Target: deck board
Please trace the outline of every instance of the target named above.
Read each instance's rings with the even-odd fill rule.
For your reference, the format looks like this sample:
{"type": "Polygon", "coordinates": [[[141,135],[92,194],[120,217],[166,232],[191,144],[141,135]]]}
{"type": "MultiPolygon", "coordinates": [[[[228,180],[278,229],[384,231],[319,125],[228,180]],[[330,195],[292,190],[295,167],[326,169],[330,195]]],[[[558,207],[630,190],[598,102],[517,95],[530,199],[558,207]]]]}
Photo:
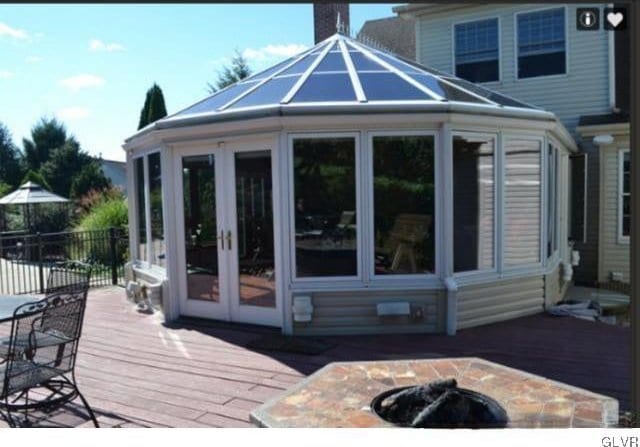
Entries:
{"type": "MultiPolygon", "coordinates": [[[[321,337],[337,345],[321,355],[310,355],[250,350],[245,346],[252,340],[278,331],[264,327],[194,320],[164,325],[159,316],[139,312],[125,297],[123,288],[110,287],[90,290],[76,372],[80,388],[98,414],[101,424],[107,427],[249,427],[249,412],[331,361],[344,361],[465,356],[477,356],[617,398],[622,409],[628,409],[630,393],[630,329],[569,318],[554,317],[543,314],[461,331],[454,337],[443,335],[378,335],[321,337]]],[[[43,426],[88,426],[86,414],[75,402],[36,423],[43,426]]]]}

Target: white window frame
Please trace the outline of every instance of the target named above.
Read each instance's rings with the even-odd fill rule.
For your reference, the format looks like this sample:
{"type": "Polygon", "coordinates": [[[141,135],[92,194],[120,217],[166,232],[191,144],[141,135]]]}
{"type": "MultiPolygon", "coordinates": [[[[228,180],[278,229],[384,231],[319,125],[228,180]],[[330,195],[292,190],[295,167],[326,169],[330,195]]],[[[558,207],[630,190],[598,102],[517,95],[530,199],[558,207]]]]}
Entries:
{"type": "Polygon", "coordinates": [[[290,232],[289,236],[290,250],[290,279],[292,284],[305,284],[332,285],[336,283],[362,283],[364,266],[363,259],[363,246],[364,214],[363,197],[361,183],[362,179],[361,132],[357,131],[353,132],[338,131],[334,132],[325,132],[297,133],[290,133],[287,137],[289,188],[289,222],[290,232]],[[293,142],[297,139],[315,139],[344,138],[353,138],[355,154],[356,215],[357,229],[356,239],[357,261],[357,274],[352,276],[331,276],[297,277],[297,269],[295,227],[295,184],[294,159],[295,161],[293,142]]]}
{"type": "MultiPolygon", "coordinates": [[[[135,245],[136,249],[132,257],[135,261],[136,267],[149,268],[166,269],[166,264],[167,260],[165,257],[165,267],[152,263],[154,253],[151,241],[151,223],[150,219],[151,215],[150,192],[149,171],[149,164],[148,157],[153,154],[157,153],[160,155],[161,165],[162,167],[162,150],[156,149],[137,154],[132,159],[132,163],[134,167],[134,188],[135,204],[134,221],[135,245]],[[140,205],[137,200],[138,196],[137,170],[135,168],[136,159],[143,159],[143,178],[145,205],[145,210],[146,252],[146,260],[138,259],[139,235],[138,226],[138,209],[140,205]]],[[[164,200],[163,203],[163,231],[166,241],[166,221],[165,217],[164,200]]],[[[163,187],[162,193],[164,197],[165,192],[163,187]]]]}
{"type": "MultiPolygon", "coordinates": [[[[468,130],[452,130],[451,134],[451,157],[453,157],[453,138],[456,136],[471,136],[488,138],[493,140],[494,144],[493,166],[494,188],[494,221],[493,260],[493,268],[461,272],[454,272],[454,253],[452,244],[450,253],[451,263],[451,273],[456,278],[469,278],[491,276],[496,275],[499,270],[498,265],[499,241],[500,236],[499,229],[499,218],[502,207],[501,202],[501,195],[499,195],[500,184],[499,183],[499,162],[500,142],[498,133],[487,132],[468,130]]],[[[451,228],[453,238],[455,238],[453,231],[454,226],[453,201],[453,195],[451,205],[452,209],[450,215],[452,220],[446,224],[448,228],[451,228]]],[[[452,185],[454,180],[453,163],[453,158],[451,158],[451,170],[450,174],[452,185]]]]}
{"type": "Polygon", "coordinates": [[[627,193],[624,192],[624,157],[627,152],[630,156],[630,150],[626,148],[618,149],[618,167],[617,172],[618,176],[617,195],[618,200],[617,225],[617,240],[618,244],[630,244],[630,235],[623,235],[623,199],[625,195],[631,195],[631,190],[627,193]]]}
{"type": "Polygon", "coordinates": [[[564,6],[554,6],[515,12],[513,18],[514,22],[513,23],[514,35],[513,39],[514,43],[514,77],[516,81],[526,81],[540,79],[545,79],[566,77],[570,74],[569,63],[569,39],[568,8],[565,4],[564,6]],[[519,77],[519,49],[518,16],[531,13],[541,12],[555,9],[564,9],[565,43],[565,72],[555,74],[530,77],[519,77]]]}
{"type": "Polygon", "coordinates": [[[544,162],[544,167],[543,169],[547,171],[544,176],[545,188],[545,198],[546,206],[544,206],[545,224],[544,257],[548,263],[552,263],[559,257],[560,245],[560,240],[559,236],[560,230],[560,218],[561,210],[560,206],[561,192],[559,185],[561,162],[560,146],[553,140],[549,138],[545,147],[544,162]],[[549,240],[549,222],[553,223],[553,235],[554,241],[549,240]],[[552,194],[553,198],[552,204],[549,201],[549,187],[553,188],[552,194]],[[551,206],[555,206],[553,221],[550,220],[551,206]],[[550,178],[551,172],[548,167],[552,169],[554,176],[553,183],[550,183],[550,178]],[[551,241],[553,249],[549,254],[548,245],[551,241]],[[549,160],[549,150],[551,147],[551,160],[549,160]]]}
{"type": "Polygon", "coordinates": [[[456,77],[457,75],[457,71],[456,48],[455,44],[456,38],[456,26],[466,24],[485,21],[495,19],[497,19],[498,52],[498,78],[497,80],[482,82],[476,82],[479,84],[492,84],[501,83],[503,78],[502,61],[502,22],[500,16],[488,16],[490,17],[477,18],[461,21],[452,22],[451,34],[452,33],[451,41],[452,55],[452,71],[456,77]]]}
{"type": "Polygon", "coordinates": [[[390,284],[396,282],[406,285],[417,286],[423,284],[427,286],[432,285],[441,275],[441,267],[439,259],[442,248],[442,239],[440,231],[441,211],[440,201],[438,197],[441,191],[441,172],[439,168],[441,160],[440,139],[440,132],[433,130],[390,130],[388,131],[373,131],[367,132],[363,159],[366,171],[363,176],[366,180],[366,207],[367,213],[365,217],[368,229],[365,246],[368,253],[365,271],[367,280],[374,284],[390,284]],[[432,222],[435,240],[434,249],[434,272],[425,274],[397,274],[375,275],[375,256],[374,189],[373,184],[374,178],[373,165],[374,157],[373,138],[386,136],[433,136],[434,148],[434,214],[432,222]]]}

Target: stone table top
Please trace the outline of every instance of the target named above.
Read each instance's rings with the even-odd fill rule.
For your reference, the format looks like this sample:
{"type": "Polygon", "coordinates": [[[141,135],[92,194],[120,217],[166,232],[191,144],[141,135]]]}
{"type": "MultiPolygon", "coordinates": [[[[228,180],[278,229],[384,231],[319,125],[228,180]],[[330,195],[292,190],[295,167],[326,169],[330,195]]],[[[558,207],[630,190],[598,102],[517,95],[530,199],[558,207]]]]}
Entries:
{"type": "Polygon", "coordinates": [[[507,412],[510,420],[508,427],[519,428],[550,427],[612,427],[618,424],[618,403],[616,399],[478,358],[439,358],[437,359],[360,362],[338,362],[327,365],[287,391],[262,405],[251,413],[251,421],[260,427],[392,427],[390,423],[383,420],[370,410],[370,402],[377,394],[394,387],[423,384],[433,380],[452,377],[456,379],[460,387],[484,393],[498,401],[507,412]]]}

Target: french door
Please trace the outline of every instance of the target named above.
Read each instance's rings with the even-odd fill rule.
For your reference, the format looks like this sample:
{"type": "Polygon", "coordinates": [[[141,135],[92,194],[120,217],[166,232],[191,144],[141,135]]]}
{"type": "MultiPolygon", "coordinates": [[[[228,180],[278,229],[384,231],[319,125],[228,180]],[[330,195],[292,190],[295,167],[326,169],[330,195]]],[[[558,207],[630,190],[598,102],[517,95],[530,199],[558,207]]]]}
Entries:
{"type": "Polygon", "coordinates": [[[282,315],[278,289],[279,272],[276,268],[276,227],[274,223],[274,162],[271,149],[264,149],[257,146],[191,151],[177,155],[182,175],[175,188],[182,199],[177,205],[181,209],[177,236],[179,251],[178,262],[181,280],[181,313],[190,316],[276,326],[280,326],[282,315]]]}

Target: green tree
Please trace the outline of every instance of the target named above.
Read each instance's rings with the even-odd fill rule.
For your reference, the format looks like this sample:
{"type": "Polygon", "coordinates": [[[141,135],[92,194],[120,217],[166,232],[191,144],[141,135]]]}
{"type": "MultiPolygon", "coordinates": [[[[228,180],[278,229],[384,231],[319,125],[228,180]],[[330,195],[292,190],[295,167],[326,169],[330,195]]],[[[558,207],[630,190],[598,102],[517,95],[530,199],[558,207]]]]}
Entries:
{"type": "Polygon", "coordinates": [[[236,49],[235,51],[235,55],[232,59],[230,66],[223,67],[222,72],[218,72],[218,78],[214,84],[208,83],[208,89],[210,93],[213,93],[245,78],[251,75],[252,71],[243,55],[236,49]]]}
{"type": "Polygon", "coordinates": [[[154,83],[152,87],[147,92],[145,101],[140,116],[138,130],[166,116],[167,114],[163,93],[160,87],[154,83]]]}
{"type": "Polygon", "coordinates": [[[20,153],[18,149],[13,142],[11,134],[7,127],[2,123],[0,123],[0,183],[5,183],[13,187],[17,187],[22,176],[20,153]]]}
{"type": "Polygon", "coordinates": [[[42,118],[31,130],[31,140],[23,139],[24,157],[24,161],[26,170],[38,171],[42,165],[49,159],[52,152],[66,143],[68,138],[66,127],[60,122],[54,118],[50,119],[42,118]]]}
{"type": "Polygon", "coordinates": [[[50,191],[51,191],[51,187],[44,177],[37,171],[29,170],[22,179],[21,184],[27,183],[28,182],[32,182],[37,184],[50,191]]]}
{"type": "Polygon", "coordinates": [[[78,199],[93,190],[100,191],[108,189],[112,186],[110,181],[104,174],[100,166],[100,162],[94,159],[91,163],[84,166],[78,174],[72,179],[70,190],[70,198],[78,199]]]}

